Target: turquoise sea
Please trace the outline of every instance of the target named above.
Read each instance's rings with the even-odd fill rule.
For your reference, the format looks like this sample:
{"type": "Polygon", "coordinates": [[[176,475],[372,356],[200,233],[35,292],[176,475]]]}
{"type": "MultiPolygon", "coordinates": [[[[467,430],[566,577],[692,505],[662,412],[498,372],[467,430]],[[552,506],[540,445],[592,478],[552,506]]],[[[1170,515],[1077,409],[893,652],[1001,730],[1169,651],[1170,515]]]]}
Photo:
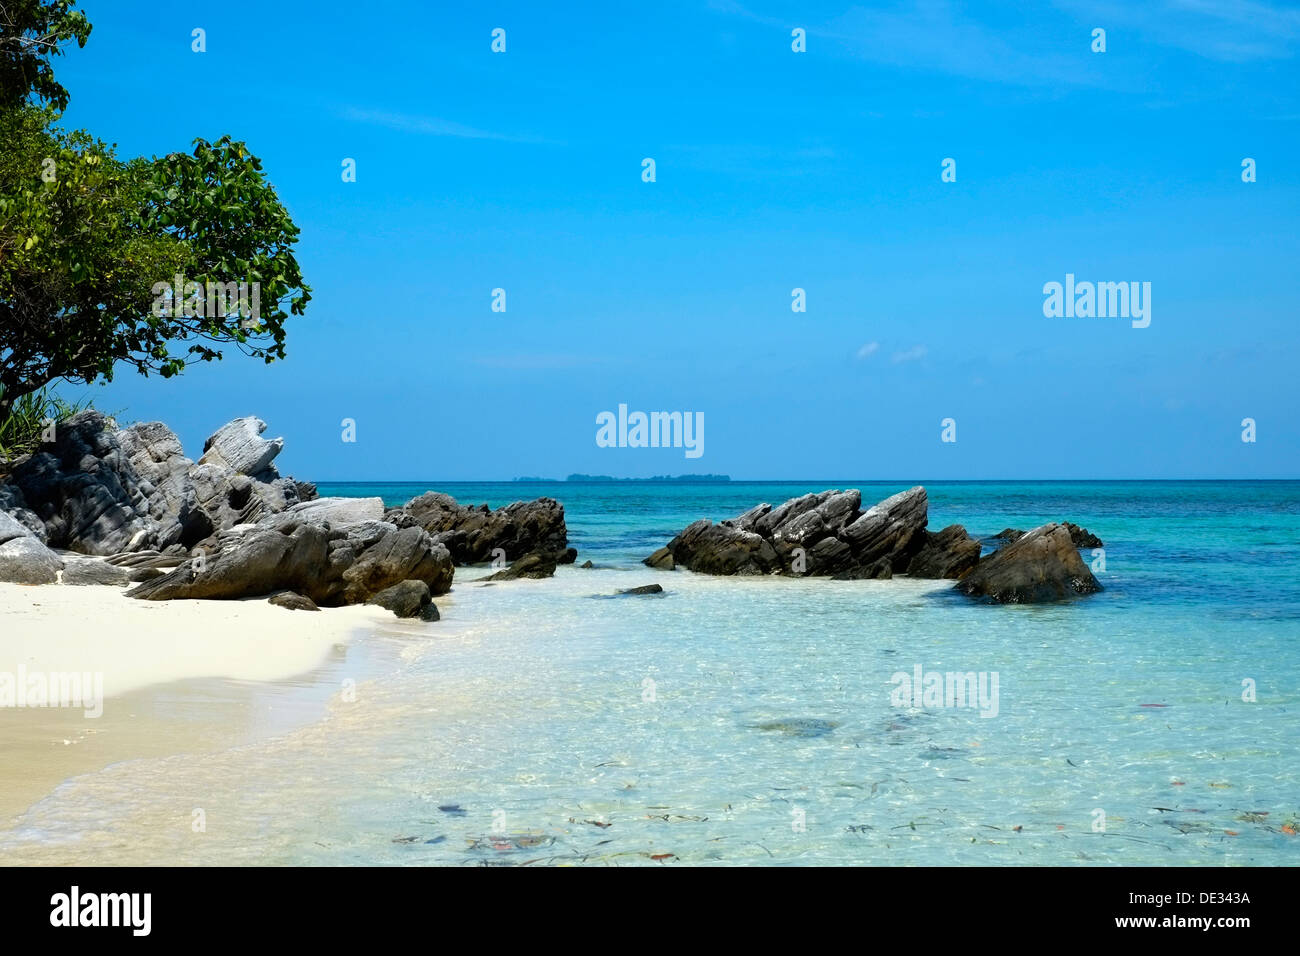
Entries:
{"type": "Polygon", "coordinates": [[[597,568],[562,567],[553,580],[476,585],[487,569],[459,568],[437,624],[399,624],[350,644],[324,671],[324,682],[359,675],[355,701],[332,700],[323,718],[286,734],[217,753],[128,762],[70,782],[27,814],[15,840],[58,840],[79,827],[96,850],[147,838],[160,858],[199,863],[589,864],[1296,864],[1300,854],[1300,482],[928,483],[931,530],[956,522],[978,537],[1058,519],[1074,520],[1105,540],[1104,593],[1069,604],[1011,607],[979,605],[953,594],[947,582],[716,578],[647,569],[639,561],[693,519],[730,517],[752,506],[830,487],[860,487],[865,506],[915,483],[812,482],[791,483],[503,483],[321,484],[321,495],[378,495],[394,505],[430,488],[491,507],[548,494],[565,504],[571,544],[597,568]],[[961,706],[895,706],[892,677],[922,671],[997,674],[996,717],[961,706]],[[159,832],[162,819],[186,819],[197,793],[219,811],[203,840],[159,832]],[[661,597],[611,597],[617,589],[657,582],[667,590],[661,597]]]}

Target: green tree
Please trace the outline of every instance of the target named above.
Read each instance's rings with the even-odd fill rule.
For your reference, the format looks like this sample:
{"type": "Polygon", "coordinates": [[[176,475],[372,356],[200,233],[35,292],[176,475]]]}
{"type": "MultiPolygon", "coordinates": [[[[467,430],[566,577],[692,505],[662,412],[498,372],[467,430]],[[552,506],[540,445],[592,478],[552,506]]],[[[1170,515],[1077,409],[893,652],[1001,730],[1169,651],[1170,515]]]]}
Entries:
{"type": "Polygon", "coordinates": [[[226,136],[215,142],[197,139],[191,154],[174,153],[160,158],[121,160],[112,147],[84,131],[64,132],[55,125],[62,91],[50,72],[31,66],[32,44],[16,44],[5,19],[21,12],[38,35],[84,39],[91,27],[69,2],[0,0],[0,75],[26,84],[23,98],[0,107],[0,301],[0,420],[17,400],[57,380],[88,383],[111,378],[118,364],[169,378],[193,362],[218,360],[227,345],[269,363],[285,356],[284,320],[303,313],[311,296],[292,250],[299,232],[247,145],[226,136]],[[238,282],[259,286],[259,314],[252,318],[207,295],[194,312],[181,308],[190,283],[203,290],[238,282]],[[174,300],[160,298],[160,285],[174,286],[177,275],[183,280],[174,300]]]}

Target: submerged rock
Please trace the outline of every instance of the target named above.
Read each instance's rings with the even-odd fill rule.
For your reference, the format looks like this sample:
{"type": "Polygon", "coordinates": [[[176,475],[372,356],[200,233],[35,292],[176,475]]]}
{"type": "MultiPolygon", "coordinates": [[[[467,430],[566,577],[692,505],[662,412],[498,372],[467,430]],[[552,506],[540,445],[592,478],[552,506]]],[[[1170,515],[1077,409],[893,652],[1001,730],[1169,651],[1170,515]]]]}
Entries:
{"type": "Polygon", "coordinates": [[[832,732],[839,724],[833,721],[813,718],[795,718],[792,719],[773,721],[756,725],[757,729],[768,732],[778,732],[788,736],[811,738],[824,736],[832,732]]]}
{"type": "Polygon", "coordinates": [[[510,566],[489,576],[485,581],[494,581],[513,580],[522,578],[535,579],[540,579],[552,577],[557,567],[557,556],[552,554],[538,553],[530,553],[513,562],[510,566]]]}
{"type": "Polygon", "coordinates": [[[663,587],[656,583],[627,589],[621,589],[617,591],[617,595],[624,595],[629,596],[659,594],[664,593],[663,587]]]}
{"type": "Polygon", "coordinates": [[[999,603],[1033,603],[1059,600],[1099,592],[1102,588],[1080,556],[1067,528],[1063,524],[1051,523],[1029,531],[1018,539],[985,557],[954,587],[967,596],[986,598],[999,603]]]}

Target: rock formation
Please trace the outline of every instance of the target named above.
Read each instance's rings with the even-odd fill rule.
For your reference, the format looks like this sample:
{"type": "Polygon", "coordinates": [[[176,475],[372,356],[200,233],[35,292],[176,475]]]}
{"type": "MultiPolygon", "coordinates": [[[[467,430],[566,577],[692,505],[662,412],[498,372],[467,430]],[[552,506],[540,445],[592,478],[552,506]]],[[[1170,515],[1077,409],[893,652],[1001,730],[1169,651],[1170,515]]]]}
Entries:
{"type": "Polygon", "coordinates": [[[966,596],[988,599],[1000,603],[1030,603],[1059,600],[1099,592],[1102,588],[1080,556],[1070,532],[1064,524],[1050,523],[1034,529],[984,558],[954,586],[966,596]]]}

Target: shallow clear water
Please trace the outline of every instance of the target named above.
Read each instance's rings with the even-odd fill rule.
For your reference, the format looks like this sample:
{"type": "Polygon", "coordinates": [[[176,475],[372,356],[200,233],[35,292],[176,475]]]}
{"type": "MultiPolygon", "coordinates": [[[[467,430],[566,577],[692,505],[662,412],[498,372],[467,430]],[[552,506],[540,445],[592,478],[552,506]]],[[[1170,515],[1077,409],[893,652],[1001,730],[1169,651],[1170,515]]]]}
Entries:
{"type": "MultiPolygon", "coordinates": [[[[399,625],[369,639],[356,701],[333,700],[327,720],[230,751],[126,762],[70,781],[0,835],[0,853],[12,861],[354,863],[480,863],[1281,864],[1300,859],[1300,728],[1297,689],[1300,684],[1300,483],[930,484],[932,529],[957,521],[978,536],[1063,518],[1081,523],[1105,540],[1104,593],[1063,606],[993,607],[970,603],[941,582],[715,578],[647,569],[637,562],[695,517],[721,518],[823,487],[861,487],[867,504],[905,486],[823,482],[802,484],[447,484],[436,486],[464,502],[498,504],[548,493],[565,503],[572,542],[597,569],[561,568],[554,580],[477,586],[482,569],[460,569],[437,625],[399,625]],[[892,676],[925,670],[998,673],[997,715],[985,719],[977,708],[894,706],[892,676]],[[610,597],[617,589],[658,581],[668,590],[662,597],[610,597]],[[206,810],[207,832],[190,828],[195,806],[206,810]],[[1255,681],[1257,701],[1242,701],[1245,679],[1255,681]]],[[[321,494],[378,494],[397,504],[429,486],[321,485],[321,494]]],[[[329,682],[348,676],[346,660],[320,675],[329,682]]]]}

